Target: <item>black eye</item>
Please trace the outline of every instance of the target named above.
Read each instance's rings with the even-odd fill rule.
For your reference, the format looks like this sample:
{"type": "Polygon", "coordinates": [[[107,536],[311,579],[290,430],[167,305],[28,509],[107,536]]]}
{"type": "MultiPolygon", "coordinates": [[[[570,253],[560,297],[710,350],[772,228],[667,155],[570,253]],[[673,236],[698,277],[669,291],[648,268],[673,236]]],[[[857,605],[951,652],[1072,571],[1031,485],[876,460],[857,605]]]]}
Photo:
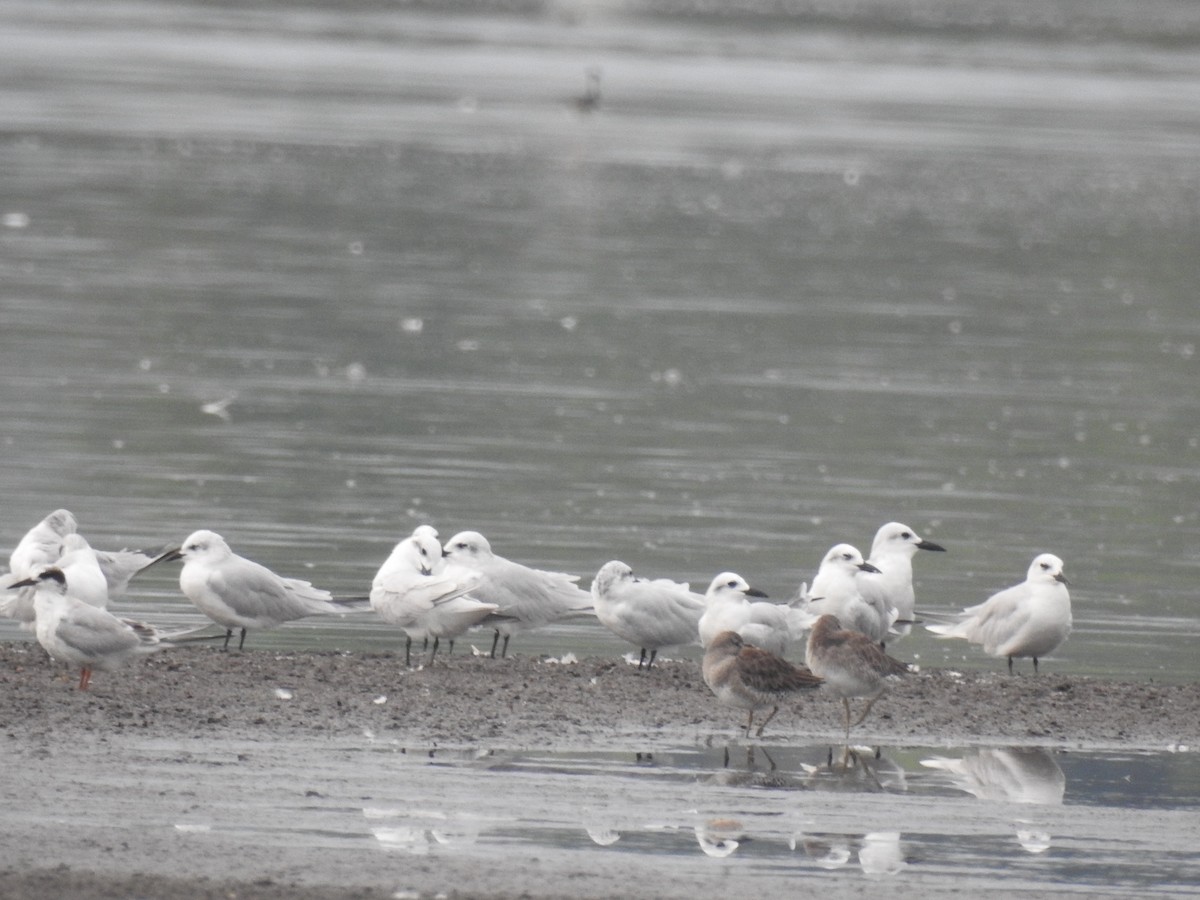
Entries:
{"type": "Polygon", "coordinates": [[[738,587],[738,583],[735,581],[732,581],[728,582],[727,587],[732,588],[730,589],[735,589],[738,587]]]}
{"type": "Polygon", "coordinates": [[[1047,572],[1050,568],[1050,565],[1046,563],[1039,564],[1043,570],[1047,570],[1047,572]]]}
{"type": "Polygon", "coordinates": [[[913,537],[912,532],[904,531],[900,536],[904,539],[909,539],[913,537]]]}

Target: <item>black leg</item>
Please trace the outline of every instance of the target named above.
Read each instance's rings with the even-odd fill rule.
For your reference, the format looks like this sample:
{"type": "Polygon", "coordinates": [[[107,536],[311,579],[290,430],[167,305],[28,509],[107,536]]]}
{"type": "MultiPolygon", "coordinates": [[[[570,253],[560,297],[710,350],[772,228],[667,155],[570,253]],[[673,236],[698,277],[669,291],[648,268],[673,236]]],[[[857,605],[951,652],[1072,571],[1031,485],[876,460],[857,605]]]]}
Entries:
{"type": "Polygon", "coordinates": [[[647,656],[646,650],[643,646],[641,649],[641,655],[639,661],[638,670],[640,671],[642,668],[647,656]]]}
{"type": "Polygon", "coordinates": [[[229,628],[226,632],[225,640],[223,646],[223,651],[228,651],[230,642],[233,634],[233,629],[229,628]]]}
{"type": "Polygon", "coordinates": [[[493,644],[491,649],[490,658],[495,659],[497,646],[500,638],[500,633],[498,629],[497,629],[494,634],[493,644]]]}
{"type": "Polygon", "coordinates": [[[1033,665],[1036,675],[1038,672],[1038,659],[1037,657],[1033,657],[1033,665]]]}
{"type": "Polygon", "coordinates": [[[648,669],[652,667],[657,653],[657,649],[650,650],[651,651],[647,668],[648,669]]]}
{"type": "Polygon", "coordinates": [[[1014,674],[1013,673],[1013,659],[1010,655],[1008,658],[1008,670],[1010,675],[1014,674]]]}
{"type": "Polygon", "coordinates": [[[507,649],[511,635],[507,633],[504,637],[502,652],[502,658],[506,658],[507,653],[507,649]]]}
{"type": "Polygon", "coordinates": [[[411,667],[410,652],[411,650],[412,640],[411,636],[407,636],[406,641],[405,647],[406,653],[406,661],[405,663],[406,667],[411,667]]]}
{"type": "Polygon", "coordinates": [[[240,651],[244,648],[244,644],[247,632],[247,628],[242,628],[238,647],[239,651],[240,651]]]}

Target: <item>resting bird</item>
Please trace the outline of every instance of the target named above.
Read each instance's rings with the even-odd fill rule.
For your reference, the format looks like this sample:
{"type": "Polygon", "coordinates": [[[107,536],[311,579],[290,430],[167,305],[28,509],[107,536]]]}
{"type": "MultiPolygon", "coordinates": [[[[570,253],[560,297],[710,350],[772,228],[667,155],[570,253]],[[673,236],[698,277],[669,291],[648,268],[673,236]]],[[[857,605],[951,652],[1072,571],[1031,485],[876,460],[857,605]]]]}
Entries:
{"type": "Polygon", "coordinates": [[[512,561],[494,553],[487,539],[478,532],[464,530],[447,541],[443,552],[449,561],[479,574],[480,580],[470,593],[476,599],[495,604],[498,608],[496,615],[482,622],[483,627],[494,627],[495,633],[490,656],[495,659],[499,639],[503,636],[502,658],[506,656],[510,637],[515,633],[540,627],[568,616],[593,615],[592,594],[577,587],[578,576],[540,570],[512,561]]]}
{"type": "Polygon", "coordinates": [[[834,615],[848,628],[864,633],[877,642],[883,641],[894,618],[890,611],[874,605],[863,596],[857,580],[859,573],[877,573],[879,569],[864,560],[859,550],[850,544],[840,543],[831,548],[822,561],[808,593],[807,611],[814,617],[826,614],[834,615]]]}
{"type": "Polygon", "coordinates": [[[150,625],[126,619],[120,619],[105,610],[85,603],[69,595],[67,579],[59,568],[52,567],[43,571],[38,577],[21,581],[18,586],[35,586],[36,636],[41,646],[56,660],[81,667],[79,690],[87,690],[94,669],[110,671],[135,659],[174,645],[184,639],[191,631],[163,634],[150,625]]]}
{"type": "Polygon", "coordinates": [[[722,704],[748,710],[746,733],[749,737],[755,710],[771,707],[771,711],[758,727],[756,735],[760,736],[778,711],[779,705],[790,694],[819,687],[823,681],[804,667],[795,666],[775,654],[747,643],[734,631],[724,631],[715,636],[705,653],[702,664],[703,679],[722,704]]]}
{"type": "Polygon", "coordinates": [[[792,641],[799,640],[814,619],[804,610],[760,600],[752,602],[751,597],[766,598],[766,594],[753,588],[740,576],[732,572],[723,572],[715,577],[705,595],[706,608],[698,623],[698,631],[702,646],[709,647],[717,635],[724,631],[735,631],[749,644],[780,656],[784,655],[792,641]]]}
{"type": "Polygon", "coordinates": [[[411,647],[413,639],[434,637],[434,647],[430,657],[431,662],[441,638],[451,639],[496,612],[496,605],[482,602],[466,595],[480,582],[478,574],[459,566],[447,566],[435,531],[431,526],[421,525],[407,538],[398,542],[375,576],[370,595],[370,605],[384,620],[401,627],[406,633],[406,665],[411,665],[411,647]]]}
{"type": "Polygon", "coordinates": [[[857,586],[865,601],[877,610],[885,610],[892,617],[891,630],[885,639],[891,640],[907,634],[914,618],[915,596],[913,585],[913,558],[919,550],[944,552],[944,547],[922,538],[908,526],[897,522],[891,522],[882,526],[875,535],[868,561],[878,572],[860,571],[856,576],[857,586]]]}
{"type": "Polygon", "coordinates": [[[1039,659],[1057,649],[1068,638],[1072,625],[1070,598],[1061,558],[1049,553],[1043,553],[1036,557],[1029,567],[1025,581],[994,594],[982,604],[965,609],[954,624],[927,626],[928,630],[944,638],[960,637],[979,645],[990,655],[1007,659],[1009,673],[1013,673],[1013,658],[1031,657],[1036,674],[1039,659]]]}
{"type": "Polygon", "coordinates": [[[646,580],[636,577],[631,568],[621,561],[613,560],[601,567],[590,586],[597,619],[616,635],[641,649],[638,668],[651,668],[658,650],[662,647],[696,643],[698,639],[698,622],[705,609],[704,597],[692,592],[687,584],[671,582],[667,579],[646,580]]]}
{"type": "Polygon", "coordinates": [[[209,530],[199,530],[190,535],[179,548],[166,551],[156,561],[184,560],[179,580],[181,591],[202,612],[226,630],[224,649],[228,648],[234,629],[240,629],[239,650],[243,648],[248,629],[270,629],[289,621],[313,615],[343,614],[357,605],[357,600],[334,600],[329,592],[315,587],[307,581],[279,576],[265,566],[235,554],[221,536],[209,530]]]}
{"type": "Polygon", "coordinates": [[[874,703],[885,691],[889,681],[910,671],[908,665],[886,654],[875,640],[858,631],[843,628],[839,620],[834,615],[824,614],[816,621],[810,633],[806,653],[806,662],[811,671],[825,681],[825,689],[842,699],[847,745],[851,727],[864,721],[874,703]],[[849,698],[866,697],[868,701],[861,715],[851,724],[849,698]]]}

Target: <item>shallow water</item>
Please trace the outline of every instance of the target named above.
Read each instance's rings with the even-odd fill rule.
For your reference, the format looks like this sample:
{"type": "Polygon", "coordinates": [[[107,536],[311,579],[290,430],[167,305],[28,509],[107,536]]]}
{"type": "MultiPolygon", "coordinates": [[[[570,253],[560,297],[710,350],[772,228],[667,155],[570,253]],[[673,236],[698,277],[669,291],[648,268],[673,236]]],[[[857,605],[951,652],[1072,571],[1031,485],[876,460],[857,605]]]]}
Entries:
{"type": "MultiPolygon", "coordinates": [[[[1200,420],[1197,384],[1200,111],[1200,14],[1193,3],[1026,5],[1015,0],[981,5],[730,5],[717,16],[687,5],[570,3],[430,12],[359,4],[235,7],[170,3],[8,3],[0,13],[0,162],[6,175],[0,220],[0,487],[5,548],[51,508],[69,506],[97,546],[157,546],[212,526],[244,554],[342,593],[361,594],[392,543],[420,522],[483,531],[506,556],[589,577],[608,558],[698,585],[731,568],[778,598],[790,596],[837,540],[866,546],[879,523],[899,518],[951,550],[917,562],[921,605],[956,609],[1020,579],[1034,553],[1050,549],[1067,560],[1077,631],[1049,664],[1060,671],[1174,679],[1196,677],[1200,420]],[[602,66],[602,105],[590,115],[573,108],[588,66],[602,66]]],[[[395,637],[346,623],[259,636],[262,645],[376,646],[395,637]]],[[[521,639],[525,652],[623,650],[594,626],[521,639]]],[[[140,589],[136,612],[154,620],[191,617],[167,572],[140,589]]],[[[923,664],[994,665],[971,650],[918,635],[899,647],[923,664]]]]}
{"type": "Polygon", "coordinates": [[[122,867],[131,847],[148,851],[143,865],[185,877],[226,875],[231,859],[247,875],[321,883],[390,885],[425,896],[432,888],[504,891],[522,883],[572,884],[579,896],[620,894],[652,883],[658,896],[684,896],[719,877],[736,877],[739,892],[795,888],[797,878],[834,896],[851,895],[865,879],[884,882],[903,896],[1003,889],[1045,896],[1197,895],[1200,869],[1194,853],[1200,804],[1200,758],[1194,753],[1061,752],[1045,748],[857,748],[842,768],[841,749],[822,746],[653,747],[643,751],[428,751],[367,734],[324,742],[153,741],[121,738],[118,752],[136,768],[65,765],[80,748],[55,747],[45,759],[60,772],[52,801],[21,818],[22,835],[35,843],[43,835],[42,863],[122,867]]]}

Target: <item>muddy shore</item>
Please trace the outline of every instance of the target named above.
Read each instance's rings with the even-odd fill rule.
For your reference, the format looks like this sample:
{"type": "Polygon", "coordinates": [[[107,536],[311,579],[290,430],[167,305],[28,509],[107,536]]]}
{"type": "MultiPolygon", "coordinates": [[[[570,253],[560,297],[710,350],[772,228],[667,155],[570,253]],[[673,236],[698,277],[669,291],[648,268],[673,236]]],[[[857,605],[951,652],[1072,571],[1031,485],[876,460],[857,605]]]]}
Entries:
{"type": "MultiPolygon", "coordinates": [[[[65,737],[76,731],[119,733],[128,729],[155,736],[329,736],[348,731],[387,733],[414,747],[527,748],[617,747],[702,742],[735,737],[743,713],[719,706],[701,680],[697,661],[660,662],[649,673],[613,658],[586,658],[567,664],[527,656],[498,660],[460,655],[438,658],[432,667],[406,669],[400,656],[384,653],[222,651],[212,648],[191,648],[158,655],[115,673],[96,672],[89,692],[75,690],[76,675],[51,662],[35,643],[0,644],[0,704],[9,740],[20,741],[41,733],[65,737]]],[[[925,670],[909,676],[882,699],[853,737],[870,742],[922,744],[1025,743],[1101,748],[1163,748],[1174,745],[1200,745],[1200,687],[1192,684],[1111,681],[1052,673],[1008,676],[999,665],[995,673],[925,670]]],[[[771,739],[837,740],[842,709],[836,699],[808,695],[780,712],[766,732],[771,739]]]]}
{"type": "MultiPolygon", "coordinates": [[[[164,653],[114,673],[96,673],[89,692],[75,690],[76,674],[50,662],[35,643],[0,644],[0,703],[6,759],[26,772],[51,767],[60,747],[82,745],[102,757],[120,760],[129,747],[155,741],[321,743],[370,735],[415,752],[439,749],[641,749],[740,742],[741,712],[720,707],[702,683],[696,661],[667,662],[641,673],[620,659],[588,657],[569,663],[526,657],[495,660],[461,655],[440,659],[430,668],[405,669],[401,656],[383,653],[221,651],[206,646],[164,653]]],[[[1137,683],[1043,674],[1035,676],[929,670],[914,674],[892,690],[854,734],[855,742],[886,745],[957,746],[976,744],[1030,744],[1065,748],[1162,749],[1200,746],[1200,688],[1191,684],[1137,683]]],[[[25,791],[20,777],[4,781],[9,851],[0,869],[0,895],[7,897],[75,897],[368,898],[396,896],[394,889],[308,885],[248,876],[232,864],[227,874],[175,878],[156,869],[118,871],[83,860],[66,865],[21,844],[23,807],[49,802],[45,787],[25,791]]],[[[764,738],[774,744],[839,742],[841,706],[833,697],[810,696],[780,711],[764,738]]],[[[466,884],[449,896],[524,896],[524,890],[466,884]]]]}

